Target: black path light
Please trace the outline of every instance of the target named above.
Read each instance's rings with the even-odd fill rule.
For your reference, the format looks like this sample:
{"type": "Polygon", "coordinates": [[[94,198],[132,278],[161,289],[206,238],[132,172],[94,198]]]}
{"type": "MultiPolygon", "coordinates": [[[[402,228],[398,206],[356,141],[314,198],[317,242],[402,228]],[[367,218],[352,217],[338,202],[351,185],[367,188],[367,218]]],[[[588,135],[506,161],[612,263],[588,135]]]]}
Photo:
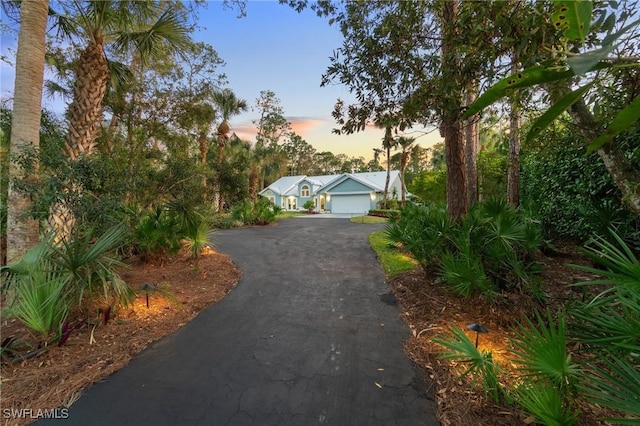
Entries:
{"type": "Polygon", "coordinates": [[[471,330],[476,332],[476,339],[475,346],[477,349],[478,345],[478,341],[479,335],[481,333],[488,333],[488,330],[480,324],[478,323],[473,323],[467,326],[467,328],[471,330]]]}
{"type": "Polygon", "coordinates": [[[144,290],[146,294],[146,307],[149,308],[149,290],[154,290],[155,288],[155,286],[153,284],[149,283],[145,283],[141,288],[141,290],[144,290]]]}

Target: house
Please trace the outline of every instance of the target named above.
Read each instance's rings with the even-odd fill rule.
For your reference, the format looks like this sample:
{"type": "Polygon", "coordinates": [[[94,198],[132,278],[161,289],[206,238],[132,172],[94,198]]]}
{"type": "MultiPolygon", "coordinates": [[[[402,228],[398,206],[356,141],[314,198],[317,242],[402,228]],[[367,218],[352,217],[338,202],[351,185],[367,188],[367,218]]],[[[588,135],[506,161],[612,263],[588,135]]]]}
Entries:
{"type": "MultiPolygon", "coordinates": [[[[338,175],[312,176],[284,176],[262,190],[259,194],[285,210],[304,210],[303,205],[311,199],[314,203],[316,212],[345,213],[354,213],[361,214],[366,213],[371,209],[377,208],[377,203],[382,200],[384,191],[387,171],[359,173],[346,173],[338,175]]],[[[401,190],[400,176],[398,171],[391,171],[388,198],[400,198],[401,190]]]]}

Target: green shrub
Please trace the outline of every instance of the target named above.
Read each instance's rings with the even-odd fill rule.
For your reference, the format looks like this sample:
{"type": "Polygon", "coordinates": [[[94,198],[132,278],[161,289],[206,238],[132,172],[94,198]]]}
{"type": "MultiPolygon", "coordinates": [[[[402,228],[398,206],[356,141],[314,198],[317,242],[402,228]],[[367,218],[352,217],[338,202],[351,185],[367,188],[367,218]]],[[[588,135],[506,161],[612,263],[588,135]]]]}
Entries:
{"type": "Polygon", "coordinates": [[[369,215],[374,216],[390,218],[391,217],[399,217],[400,213],[400,210],[396,209],[370,209],[368,213],[369,215]]]}
{"type": "Polygon", "coordinates": [[[59,330],[67,315],[70,305],[69,293],[66,281],[50,260],[53,253],[50,245],[45,241],[27,251],[20,260],[12,264],[7,265],[0,269],[3,276],[3,294],[8,295],[9,285],[13,288],[13,300],[8,300],[10,306],[8,315],[15,315],[25,326],[47,338],[51,332],[59,330]]]}
{"type": "Polygon", "coordinates": [[[20,283],[16,286],[15,305],[13,309],[16,316],[25,326],[45,337],[55,331],[59,334],[61,327],[67,316],[71,304],[68,298],[64,279],[58,274],[50,271],[38,270],[22,278],[20,283]]]}
{"type": "Polygon", "coordinates": [[[230,211],[233,218],[247,225],[265,225],[276,220],[276,216],[282,210],[274,205],[266,198],[260,197],[253,205],[250,201],[246,201],[239,203],[230,211]]]}
{"type": "Polygon", "coordinates": [[[507,154],[493,150],[485,150],[478,153],[477,161],[479,192],[479,196],[481,200],[485,200],[502,197],[507,191],[507,154]]]}
{"type": "Polygon", "coordinates": [[[140,255],[142,260],[148,262],[165,260],[167,256],[177,253],[181,246],[181,239],[180,230],[175,217],[165,208],[161,206],[157,206],[149,210],[146,210],[139,219],[138,223],[134,224],[133,235],[133,243],[135,248],[135,252],[140,255]]]}
{"type": "Polygon", "coordinates": [[[392,242],[399,244],[410,253],[424,269],[437,264],[441,256],[449,247],[451,231],[455,225],[448,217],[444,206],[440,205],[429,207],[409,203],[405,208],[401,209],[399,217],[391,217],[385,231],[388,239],[392,242]]]}
{"type": "Polygon", "coordinates": [[[451,222],[443,205],[419,206],[412,203],[400,211],[400,216],[391,220],[386,229],[387,236],[392,242],[401,244],[425,268],[438,267],[440,279],[450,284],[457,293],[466,296],[479,292],[489,297],[502,290],[528,292],[540,296],[537,275],[542,269],[533,257],[543,241],[537,224],[529,219],[520,211],[508,205],[502,200],[492,200],[475,205],[461,223],[451,222]]]}
{"type": "Polygon", "coordinates": [[[73,297],[81,303],[85,295],[94,296],[100,295],[107,299],[113,296],[118,302],[127,305],[133,301],[134,293],[117,272],[115,268],[126,266],[114,256],[119,247],[124,244],[128,232],[124,223],[112,227],[100,235],[95,235],[92,231],[83,236],[76,236],[70,241],[64,240],[60,243],[50,246],[53,252],[52,259],[56,271],[60,273],[73,297]]]}
{"type": "Polygon", "coordinates": [[[446,168],[441,168],[437,170],[424,170],[418,174],[407,188],[409,192],[422,201],[436,202],[437,203],[446,201],[446,168]]]}
{"type": "Polygon", "coordinates": [[[73,240],[53,243],[51,239],[47,238],[31,249],[18,261],[0,269],[3,276],[2,286],[4,295],[8,294],[9,287],[14,288],[15,308],[14,314],[29,327],[42,334],[48,334],[61,326],[72,303],[81,304],[86,297],[104,297],[105,301],[112,297],[122,304],[129,304],[133,301],[134,292],[121,278],[115,268],[123,265],[113,255],[126,236],[126,228],[123,224],[111,228],[101,235],[95,235],[90,232],[83,236],[76,235],[73,240]]]}
{"type": "Polygon", "coordinates": [[[547,310],[547,318],[543,319],[540,315],[536,313],[536,323],[526,319],[526,324],[521,324],[515,336],[511,341],[514,348],[515,361],[521,375],[522,385],[517,388],[514,393],[515,400],[536,417],[538,421],[548,425],[570,425],[574,423],[578,415],[572,404],[578,382],[581,378],[583,373],[580,367],[571,361],[571,357],[567,351],[565,315],[560,311],[555,321],[550,312],[547,310]]]}
{"type": "Polygon", "coordinates": [[[461,226],[461,237],[470,240],[469,256],[476,255],[481,259],[486,273],[499,290],[528,290],[534,280],[534,275],[542,271],[540,265],[534,261],[534,255],[543,243],[542,235],[537,225],[531,221],[520,211],[509,205],[502,198],[483,202],[473,207],[461,226]]]}
{"type": "MultiPolygon", "coordinates": [[[[626,240],[637,239],[638,222],[621,202],[622,196],[603,164],[601,159],[595,154],[587,156],[581,141],[572,141],[568,135],[556,145],[530,149],[523,153],[521,178],[522,186],[522,200],[542,224],[544,231],[552,238],[566,238],[585,243],[593,234],[609,237],[608,229],[612,228],[626,240]]],[[[640,152],[636,142],[635,151],[640,152]]]]}
{"type": "Polygon", "coordinates": [[[536,423],[552,426],[570,426],[576,422],[579,413],[570,405],[564,404],[564,396],[558,388],[546,382],[527,381],[515,388],[512,394],[518,404],[534,416],[536,423]]]}
{"type": "Polygon", "coordinates": [[[303,208],[307,210],[308,212],[312,212],[313,211],[315,207],[315,203],[311,200],[307,200],[303,205],[303,208]]]}

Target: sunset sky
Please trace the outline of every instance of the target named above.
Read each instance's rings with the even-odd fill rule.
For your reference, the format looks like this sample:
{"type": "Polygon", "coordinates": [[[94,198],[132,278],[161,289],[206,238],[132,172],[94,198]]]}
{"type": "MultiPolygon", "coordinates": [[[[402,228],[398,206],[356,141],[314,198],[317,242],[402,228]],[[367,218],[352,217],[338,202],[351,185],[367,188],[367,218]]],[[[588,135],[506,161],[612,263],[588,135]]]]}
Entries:
{"type": "MultiPolygon", "coordinates": [[[[295,131],[319,151],[330,151],[336,154],[344,153],[350,156],[364,156],[368,161],[372,156],[373,148],[381,146],[382,130],[372,129],[353,135],[335,135],[330,131],[336,126],[331,114],[337,97],[348,101],[352,99],[346,87],[339,85],[320,87],[321,77],[329,64],[329,58],[340,45],[342,37],[337,27],[329,26],[326,19],[317,17],[311,10],[299,14],[292,9],[275,1],[249,1],[246,6],[246,18],[237,18],[237,11],[223,9],[222,2],[211,1],[205,10],[201,10],[199,24],[203,28],[195,34],[195,39],[212,45],[226,64],[221,70],[227,75],[229,86],[240,98],[245,99],[252,108],[261,90],[272,90],[280,100],[286,116],[295,131]]],[[[251,110],[247,113],[231,118],[231,127],[241,138],[254,141],[255,127],[252,121],[258,119],[258,112],[251,110]]],[[[0,90],[4,100],[13,93],[13,68],[2,61],[0,65],[0,90]]],[[[420,137],[416,140],[424,147],[441,140],[436,131],[420,137]]],[[[15,37],[4,34],[2,38],[2,54],[6,56],[8,48],[15,48],[15,37]]]]}
{"type": "MultiPolygon", "coordinates": [[[[371,129],[352,135],[334,135],[331,131],[336,125],[331,113],[338,97],[348,101],[353,99],[345,86],[339,85],[320,87],[321,78],[330,63],[329,58],[337,48],[341,46],[342,36],[336,26],[329,26],[326,18],[319,18],[310,9],[299,13],[285,5],[281,5],[276,1],[249,1],[246,7],[247,17],[237,19],[235,11],[224,10],[220,2],[210,2],[206,11],[201,17],[200,24],[205,28],[195,37],[212,45],[226,62],[225,70],[231,87],[237,95],[253,105],[261,90],[271,90],[277,95],[294,130],[319,151],[327,150],[337,154],[342,153],[352,156],[363,156],[367,160],[372,158],[373,149],[381,145],[383,130],[371,129]]],[[[251,111],[233,119],[231,125],[239,136],[253,139],[255,128],[251,121],[258,118],[257,112],[251,111]]],[[[441,140],[437,131],[427,135],[413,134],[421,145],[425,147],[441,140]]]]}

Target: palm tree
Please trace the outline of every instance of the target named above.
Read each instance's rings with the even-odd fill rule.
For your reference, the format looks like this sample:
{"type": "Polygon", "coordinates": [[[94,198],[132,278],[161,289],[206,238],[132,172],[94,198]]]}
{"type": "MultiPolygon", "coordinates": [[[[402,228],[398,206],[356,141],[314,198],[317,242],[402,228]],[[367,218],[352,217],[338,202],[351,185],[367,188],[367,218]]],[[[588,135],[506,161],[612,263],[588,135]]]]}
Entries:
{"type": "MultiPolygon", "coordinates": [[[[45,53],[45,38],[49,4],[49,0],[23,0],[20,7],[21,22],[18,43],[11,131],[10,150],[14,156],[31,148],[38,149],[41,114],[41,102],[43,86],[45,53]]],[[[25,218],[32,205],[30,197],[10,187],[8,191],[7,224],[7,246],[6,261],[13,262],[38,243],[39,235],[39,226],[36,220],[25,218]]],[[[9,168],[9,177],[14,178],[25,177],[26,170],[11,161],[9,168]]]]}
{"type": "Polygon", "coordinates": [[[378,148],[373,148],[373,153],[374,157],[373,158],[373,162],[372,166],[377,170],[375,171],[379,170],[379,167],[380,155],[384,153],[384,152],[382,149],[378,148]]]}
{"type": "Polygon", "coordinates": [[[405,173],[409,162],[410,152],[412,148],[412,144],[415,142],[415,138],[405,137],[401,137],[396,140],[397,145],[401,147],[400,166],[401,192],[401,201],[403,208],[406,204],[406,196],[405,177],[405,173]]]}
{"type": "MultiPolygon", "coordinates": [[[[71,102],[67,111],[69,131],[68,139],[65,143],[66,152],[71,159],[76,159],[82,155],[89,156],[95,151],[98,132],[103,119],[102,106],[108,83],[112,78],[125,74],[112,72],[117,69],[121,71],[126,67],[107,59],[106,52],[121,54],[135,54],[137,60],[143,67],[153,56],[166,55],[167,51],[163,48],[178,49],[188,45],[187,27],[181,20],[176,10],[161,1],[141,1],[92,0],[81,3],[72,1],[73,9],[65,10],[65,14],[57,15],[59,27],[74,40],[84,44],[77,62],[71,102]]],[[[70,235],[75,221],[71,210],[67,203],[63,201],[52,205],[49,221],[50,228],[62,238],[70,235]]],[[[77,184],[72,184],[68,192],[76,193],[82,190],[77,184]]]]}
{"type": "MultiPolygon", "coordinates": [[[[102,120],[102,102],[111,76],[109,62],[105,53],[108,46],[115,52],[122,53],[136,52],[141,64],[145,64],[155,54],[166,54],[160,47],[183,48],[188,42],[187,27],[181,23],[176,11],[170,7],[163,6],[163,2],[150,1],[136,2],[109,0],[90,0],[76,10],[77,16],[72,18],[82,37],[87,43],[80,55],[73,90],[73,98],[67,113],[69,121],[69,140],[66,147],[70,158],[76,158],[80,155],[90,155],[94,150],[97,133],[102,120]]],[[[65,28],[71,23],[67,17],[65,28]]]]}
{"type": "MultiPolygon", "coordinates": [[[[233,116],[248,110],[248,105],[246,100],[237,98],[234,92],[230,88],[226,88],[213,94],[213,100],[222,116],[222,121],[217,128],[216,137],[218,145],[218,149],[217,162],[219,167],[222,162],[224,148],[229,140],[229,131],[230,133],[229,119],[233,116]]],[[[218,210],[222,211],[223,200],[220,194],[220,186],[218,183],[216,193],[218,210]]]]}

